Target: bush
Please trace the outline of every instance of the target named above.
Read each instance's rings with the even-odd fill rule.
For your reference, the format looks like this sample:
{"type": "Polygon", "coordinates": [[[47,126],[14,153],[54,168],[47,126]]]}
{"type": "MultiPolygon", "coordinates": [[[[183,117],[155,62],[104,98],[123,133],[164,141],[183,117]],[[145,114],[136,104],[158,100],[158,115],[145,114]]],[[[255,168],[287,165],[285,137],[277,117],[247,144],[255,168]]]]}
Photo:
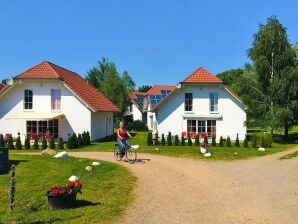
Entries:
{"type": "Polygon", "coordinates": [[[28,135],[25,140],[25,142],[24,146],[26,150],[29,150],[31,148],[30,143],[30,138],[28,135]]]}
{"type": "Polygon", "coordinates": [[[196,134],[195,142],[195,146],[199,146],[200,144],[200,135],[198,134],[196,134]]]}
{"type": "Polygon", "coordinates": [[[235,143],[235,147],[240,147],[239,137],[237,133],[237,135],[235,143]]]}
{"type": "Polygon", "coordinates": [[[187,146],[192,146],[192,142],[190,133],[188,133],[187,136],[187,146]]]}
{"type": "Polygon", "coordinates": [[[54,138],[51,138],[49,144],[50,149],[55,149],[56,147],[54,138]]]}
{"type": "Polygon", "coordinates": [[[248,139],[246,135],[243,143],[243,147],[245,148],[248,148],[248,139]]]}
{"type": "Polygon", "coordinates": [[[155,143],[154,141],[155,145],[159,145],[159,138],[158,133],[156,133],[155,138],[155,143]]]}
{"type": "Polygon", "coordinates": [[[135,121],[126,123],[126,126],[128,130],[143,131],[147,131],[148,129],[145,123],[139,120],[137,120],[135,121]]]}
{"type": "Polygon", "coordinates": [[[47,142],[44,136],[42,139],[42,148],[43,150],[47,149],[47,142]]]}
{"type": "Polygon", "coordinates": [[[185,146],[185,137],[183,135],[181,138],[181,146],[185,146]]]}
{"type": "Polygon", "coordinates": [[[211,146],[216,147],[216,139],[214,135],[212,137],[212,141],[211,146]]]}
{"type": "Polygon", "coordinates": [[[18,136],[16,140],[16,149],[18,150],[22,150],[22,145],[19,133],[18,136]]]}
{"type": "Polygon", "coordinates": [[[153,145],[152,132],[148,132],[147,137],[147,145],[149,146],[153,145]]]}
{"type": "Polygon", "coordinates": [[[170,146],[172,145],[172,139],[171,132],[169,132],[167,138],[167,145],[170,146]]]}
{"type": "Polygon", "coordinates": [[[272,135],[270,133],[267,133],[264,135],[265,139],[266,147],[272,148],[270,147],[272,147],[272,135]]]}
{"type": "Polygon", "coordinates": [[[80,147],[84,145],[83,143],[82,136],[81,134],[78,134],[77,143],[78,147],[80,147]]]}
{"type": "MultiPolygon", "coordinates": [[[[77,137],[75,133],[73,133],[73,134],[69,136],[67,143],[67,148],[70,149],[74,149],[78,148],[77,141],[77,137]]],[[[85,134],[87,134],[86,132],[85,134]]]]}
{"type": "Polygon", "coordinates": [[[206,134],[204,137],[204,144],[208,145],[208,136],[206,134]]]}
{"type": "Polygon", "coordinates": [[[231,140],[229,136],[228,135],[226,145],[227,147],[231,147],[232,145],[231,144],[231,140]]]}
{"type": "Polygon", "coordinates": [[[164,134],[162,134],[162,138],[161,142],[164,147],[165,145],[165,139],[164,134]]]}
{"type": "Polygon", "coordinates": [[[220,139],[219,146],[222,147],[224,146],[224,141],[222,136],[220,136],[220,139]]]}
{"type": "Polygon", "coordinates": [[[35,137],[34,144],[33,148],[36,150],[40,149],[39,148],[38,139],[36,138],[35,137]]]}
{"type": "Polygon", "coordinates": [[[266,143],[264,135],[265,134],[261,135],[260,139],[260,143],[261,147],[266,148],[267,146],[266,147],[266,143]]]}
{"type": "Polygon", "coordinates": [[[255,134],[254,133],[251,137],[251,140],[253,148],[257,148],[258,144],[258,136],[255,134]]]}
{"type": "Polygon", "coordinates": [[[13,150],[14,149],[13,138],[12,134],[11,133],[7,143],[7,147],[9,150],[13,150]]]}
{"type": "Polygon", "coordinates": [[[175,135],[174,141],[174,145],[177,146],[179,146],[179,139],[178,135],[175,135]]]}
{"type": "Polygon", "coordinates": [[[3,134],[0,134],[0,147],[5,147],[4,137],[3,134]]]}
{"type": "Polygon", "coordinates": [[[59,149],[63,150],[64,148],[64,143],[62,138],[60,137],[58,141],[58,149],[59,149]]]}
{"type": "Polygon", "coordinates": [[[90,145],[91,143],[91,137],[89,131],[87,131],[86,134],[86,145],[90,145]]]}

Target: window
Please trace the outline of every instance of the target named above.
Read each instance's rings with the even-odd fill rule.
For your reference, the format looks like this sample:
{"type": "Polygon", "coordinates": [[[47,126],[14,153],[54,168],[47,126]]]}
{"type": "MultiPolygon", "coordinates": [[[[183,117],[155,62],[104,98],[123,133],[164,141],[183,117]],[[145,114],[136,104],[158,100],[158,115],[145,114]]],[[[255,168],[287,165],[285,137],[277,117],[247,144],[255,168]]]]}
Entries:
{"type": "Polygon", "coordinates": [[[52,89],[51,92],[51,98],[52,110],[60,110],[61,108],[61,90],[59,89],[52,89]]]}
{"type": "Polygon", "coordinates": [[[31,90],[25,90],[24,93],[24,109],[27,110],[32,110],[33,108],[33,91],[31,90]]]}
{"type": "Polygon", "coordinates": [[[30,135],[34,134],[37,134],[37,121],[29,121],[25,122],[27,123],[27,134],[32,134],[30,135]]]}
{"type": "Polygon", "coordinates": [[[193,107],[193,97],[192,93],[185,93],[185,111],[192,111],[193,107]]]}
{"type": "Polygon", "coordinates": [[[208,137],[211,138],[212,136],[216,137],[216,120],[187,120],[187,133],[191,134],[192,135],[193,133],[200,134],[208,132],[208,137]]]}
{"type": "Polygon", "coordinates": [[[58,119],[53,119],[55,120],[50,120],[48,123],[49,130],[50,136],[55,138],[56,139],[58,138],[59,134],[59,130],[58,119]]]}
{"type": "Polygon", "coordinates": [[[134,104],[130,103],[129,108],[129,112],[133,112],[133,105],[134,104]]]}
{"type": "Polygon", "coordinates": [[[36,136],[41,138],[49,131],[50,138],[51,137],[53,137],[57,139],[59,136],[59,130],[58,119],[53,119],[55,120],[45,121],[26,121],[26,125],[27,135],[32,137],[34,140],[36,136]]]}
{"type": "Polygon", "coordinates": [[[210,110],[211,112],[215,112],[218,111],[218,93],[210,93],[210,110]]]}

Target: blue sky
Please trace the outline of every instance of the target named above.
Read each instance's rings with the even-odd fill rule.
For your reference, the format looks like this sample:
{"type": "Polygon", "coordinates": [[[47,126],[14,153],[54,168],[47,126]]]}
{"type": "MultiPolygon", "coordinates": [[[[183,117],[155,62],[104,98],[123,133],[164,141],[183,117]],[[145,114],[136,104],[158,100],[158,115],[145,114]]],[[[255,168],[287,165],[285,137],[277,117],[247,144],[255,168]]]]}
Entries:
{"type": "Polygon", "coordinates": [[[232,68],[240,67],[249,60],[246,55],[247,49],[251,46],[253,35],[258,29],[259,23],[265,23],[267,18],[272,15],[276,15],[283,25],[287,27],[290,42],[298,42],[298,1],[259,1],[254,0],[238,1],[196,1],[168,0],[144,1],[136,0],[127,1],[123,0],[95,1],[87,0],[83,1],[54,1],[38,0],[34,1],[0,0],[0,79],[12,76],[42,61],[47,60],[85,76],[88,69],[95,65],[100,58],[107,57],[111,61],[115,62],[119,71],[128,70],[138,86],[145,84],[175,84],[201,65],[214,74],[232,68]]]}

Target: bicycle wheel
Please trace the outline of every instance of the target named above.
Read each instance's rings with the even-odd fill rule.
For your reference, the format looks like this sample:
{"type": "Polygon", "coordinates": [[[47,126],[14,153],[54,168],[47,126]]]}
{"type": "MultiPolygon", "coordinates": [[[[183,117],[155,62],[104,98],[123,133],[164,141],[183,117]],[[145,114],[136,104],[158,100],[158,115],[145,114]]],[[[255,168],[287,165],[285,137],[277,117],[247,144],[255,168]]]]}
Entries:
{"type": "Polygon", "coordinates": [[[117,161],[120,161],[121,157],[120,156],[120,146],[119,145],[115,145],[114,150],[114,156],[117,161]]]}
{"type": "Polygon", "coordinates": [[[129,163],[132,164],[136,162],[137,158],[137,154],[136,149],[130,148],[128,148],[127,151],[127,158],[129,163]]]}

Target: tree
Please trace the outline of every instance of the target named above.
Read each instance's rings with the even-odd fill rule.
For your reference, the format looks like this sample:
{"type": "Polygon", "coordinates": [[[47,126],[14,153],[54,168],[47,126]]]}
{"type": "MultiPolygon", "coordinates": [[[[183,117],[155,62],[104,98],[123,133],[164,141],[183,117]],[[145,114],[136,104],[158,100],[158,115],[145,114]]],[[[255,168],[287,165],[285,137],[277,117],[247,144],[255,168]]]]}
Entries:
{"type": "Polygon", "coordinates": [[[235,143],[235,147],[240,147],[239,137],[238,133],[236,139],[235,143]]]}
{"type": "Polygon", "coordinates": [[[175,135],[174,141],[174,145],[177,146],[179,146],[179,139],[178,135],[175,135]]]}
{"type": "Polygon", "coordinates": [[[30,143],[30,138],[28,135],[25,140],[24,148],[27,150],[29,150],[31,148],[30,143]]]}
{"type": "Polygon", "coordinates": [[[96,68],[91,68],[87,73],[86,79],[88,83],[92,85],[94,88],[99,89],[99,70],[96,68]]]}
{"type": "Polygon", "coordinates": [[[140,86],[137,91],[140,92],[144,92],[145,93],[149,91],[152,87],[153,86],[146,85],[142,85],[144,86],[140,86]]]}
{"type": "Polygon", "coordinates": [[[148,132],[147,137],[147,145],[149,146],[153,145],[152,134],[152,132],[148,132]]]}
{"type": "Polygon", "coordinates": [[[78,147],[84,146],[83,145],[83,143],[82,136],[79,132],[77,140],[78,147]]]}
{"type": "Polygon", "coordinates": [[[231,144],[231,140],[229,136],[227,138],[226,145],[227,147],[231,147],[232,145],[231,144]]]}
{"type": "Polygon", "coordinates": [[[127,89],[127,92],[130,92],[135,90],[136,83],[135,85],[135,83],[131,77],[126,70],[123,73],[121,78],[122,78],[124,85],[127,89]]]}
{"type": "Polygon", "coordinates": [[[172,145],[172,137],[171,132],[169,132],[167,138],[167,145],[170,146],[172,145]]]}
{"type": "Polygon", "coordinates": [[[13,138],[12,134],[11,133],[8,139],[7,146],[7,147],[9,150],[13,150],[14,149],[13,138]]]}
{"type": "Polygon", "coordinates": [[[256,68],[257,80],[251,87],[251,93],[253,91],[257,92],[261,97],[258,103],[262,105],[262,110],[263,116],[258,118],[261,120],[268,121],[263,124],[271,127],[271,131],[273,134],[273,128],[284,127],[284,137],[287,138],[289,128],[294,124],[295,111],[297,111],[297,88],[298,72],[296,66],[296,53],[294,49],[289,43],[285,27],[283,27],[276,17],[270,17],[265,25],[261,24],[259,30],[255,35],[252,47],[248,50],[248,55],[254,63],[256,68]]]}
{"type": "Polygon", "coordinates": [[[187,136],[187,146],[192,146],[192,142],[190,133],[188,133],[187,136]]]}
{"type": "Polygon", "coordinates": [[[204,144],[208,145],[208,136],[206,134],[204,137],[204,144]]]}
{"type": "Polygon", "coordinates": [[[212,139],[211,146],[216,147],[216,139],[214,135],[213,134],[212,139]]]}
{"type": "Polygon", "coordinates": [[[222,136],[220,136],[220,139],[219,146],[222,147],[224,146],[224,141],[222,136]]]}
{"type": "Polygon", "coordinates": [[[248,140],[246,135],[243,143],[243,147],[245,148],[248,148],[248,140]]]}
{"type": "Polygon", "coordinates": [[[16,149],[18,150],[22,150],[22,145],[20,137],[20,135],[18,132],[18,136],[16,140],[16,149]]]}
{"type": "Polygon", "coordinates": [[[224,83],[230,87],[237,93],[239,93],[239,86],[238,79],[243,75],[245,70],[241,68],[236,68],[238,69],[233,69],[225,71],[221,73],[217,74],[217,77],[221,79],[224,83]]]}
{"type": "Polygon", "coordinates": [[[162,138],[161,142],[162,146],[165,146],[165,138],[164,134],[162,134],[162,138]]]}

